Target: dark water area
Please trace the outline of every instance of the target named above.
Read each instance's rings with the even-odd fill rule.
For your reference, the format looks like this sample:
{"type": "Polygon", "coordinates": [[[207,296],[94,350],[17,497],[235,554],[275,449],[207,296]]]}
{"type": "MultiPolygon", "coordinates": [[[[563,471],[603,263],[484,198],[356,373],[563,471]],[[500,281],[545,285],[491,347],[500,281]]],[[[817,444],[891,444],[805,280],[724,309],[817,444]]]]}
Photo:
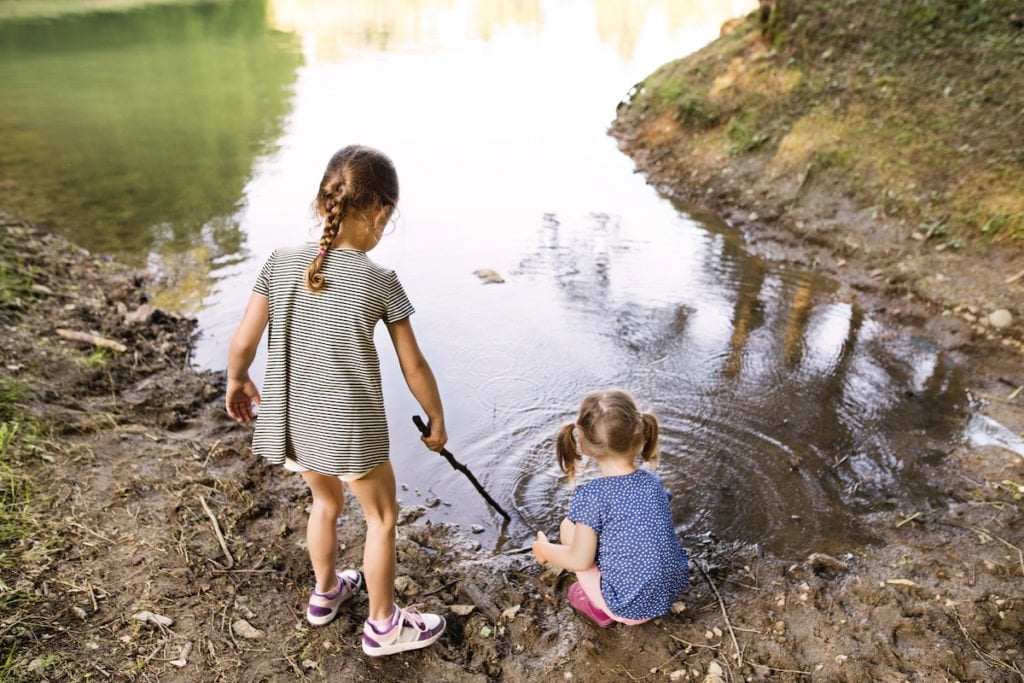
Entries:
{"type": "MultiPolygon", "coordinates": [[[[340,145],[358,141],[380,147],[394,158],[403,185],[399,218],[371,257],[397,271],[417,310],[412,321],[444,394],[452,450],[499,500],[522,511],[532,526],[554,532],[571,495],[554,462],[554,435],[592,388],[623,386],[658,416],[663,430],[659,473],[671,491],[679,532],[692,544],[706,536],[755,543],[774,553],[843,552],[873,539],[860,518],[869,511],[918,508],[944,496],[929,483],[951,449],[966,438],[972,415],[963,375],[929,340],[885,327],[821,277],[767,261],[749,251],[741,234],[714,216],[673,203],[645,184],[605,132],[618,100],[650,71],[715,39],[722,21],[755,9],[753,2],[487,2],[308,2],[244,1],[144,6],[131,10],[0,19],[0,187],[4,209],[18,211],[86,246],[151,268],[156,275],[154,304],[196,315],[201,326],[193,360],[200,369],[224,369],[226,347],[261,266],[273,249],[317,236],[309,207],[326,159],[340,145]],[[487,285],[473,273],[487,267],[506,281],[487,285]]],[[[383,331],[379,337],[396,472],[406,506],[440,500],[425,512],[430,521],[482,526],[481,542],[497,549],[526,542],[531,532],[519,518],[505,527],[461,475],[420,445],[410,418],[416,412],[383,331]]]]}
{"type": "MultiPolygon", "coordinates": [[[[662,429],[662,458],[657,470],[674,495],[673,506],[683,534],[695,542],[706,536],[759,544],[775,553],[844,552],[874,538],[859,515],[941,499],[946,493],[931,486],[931,475],[962,435],[970,409],[963,373],[928,340],[892,331],[872,320],[870,314],[836,298],[832,284],[812,274],[779,268],[745,252],[740,235],[712,217],[702,216],[701,249],[686,249],[700,269],[691,275],[668,239],[646,248],[597,219],[582,239],[602,238],[602,246],[565,242],[557,226],[548,226],[543,245],[522,262],[518,274],[549,279],[556,296],[572,302],[574,312],[593,323],[589,332],[609,358],[588,358],[588,339],[565,340],[545,355],[526,353],[529,362],[477,378],[485,385],[513,385],[512,391],[532,397],[521,405],[494,410],[483,440],[503,471],[490,478],[514,481],[511,497],[532,526],[554,530],[567,509],[569,493],[553,461],[555,424],[573,420],[576,405],[550,389],[557,384],[547,366],[565,365],[584,375],[604,364],[610,372],[570,386],[580,393],[594,386],[619,385],[629,389],[658,416],[662,429]],[[646,293],[622,297],[617,289],[638,287],[646,293]],[[690,278],[694,288],[679,285],[690,278]]],[[[702,214],[676,206],[682,215],[702,214]]]]}

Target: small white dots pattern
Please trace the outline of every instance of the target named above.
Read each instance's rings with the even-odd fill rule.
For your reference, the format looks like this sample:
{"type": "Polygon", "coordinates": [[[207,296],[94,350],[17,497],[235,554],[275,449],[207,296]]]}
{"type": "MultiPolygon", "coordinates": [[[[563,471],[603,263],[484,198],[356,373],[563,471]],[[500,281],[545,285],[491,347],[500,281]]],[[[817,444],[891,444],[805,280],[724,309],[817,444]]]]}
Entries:
{"type": "Polygon", "coordinates": [[[667,613],[689,583],[688,559],[674,528],[668,495],[659,477],[648,469],[638,469],[632,474],[599,478],[580,486],[573,495],[568,514],[569,521],[591,527],[598,536],[596,564],[601,573],[601,592],[609,608],[618,616],[633,619],[650,619],[667,613]]]}

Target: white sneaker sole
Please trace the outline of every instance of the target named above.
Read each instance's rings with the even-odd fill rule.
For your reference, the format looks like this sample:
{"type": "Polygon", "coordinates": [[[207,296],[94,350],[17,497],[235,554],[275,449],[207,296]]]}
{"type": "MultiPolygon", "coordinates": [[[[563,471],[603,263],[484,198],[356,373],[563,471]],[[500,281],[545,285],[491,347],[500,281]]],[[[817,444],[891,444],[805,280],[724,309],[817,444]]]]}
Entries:
{"type": "Polygon", "coordinates": [[[439,632],[427,639],[374,647],[368,646],[364,640],[362,643],[363,651],[367,656],[374,657],[386,656],[423,648],[432,644],[438,640],[446,631],[446,622],[442,621],[442,627],[439,632]]]}

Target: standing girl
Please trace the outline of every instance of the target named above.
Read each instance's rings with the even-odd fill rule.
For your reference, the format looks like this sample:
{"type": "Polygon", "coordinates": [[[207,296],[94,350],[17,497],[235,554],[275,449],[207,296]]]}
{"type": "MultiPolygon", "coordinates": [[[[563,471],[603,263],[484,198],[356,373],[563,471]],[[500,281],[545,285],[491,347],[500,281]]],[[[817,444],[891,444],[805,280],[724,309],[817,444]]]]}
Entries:
{"type": "Polygon", "coordinates": [[[320,243],[276,250],[261,270],[245,313],[229,347],[226,404],[229,415],[243,423],[254,419],[253,403],[260,406],[252,449],[270,463],[300,473],[311,490],[313,502],[307,527],[307,543],[316,581],[307,609],[307,620],[314,625],[328,624],[336,615],[340,604],[358,592],[363,579],[357,570],[336,571],[337,551],[336,523],[344,501],[344,484],[355,496],[363,510],[367,526],[362,566],[369,600],[369,614],[363,629],[363,652],[374,657],[428,646],[439,638],[447,625],[441,616],[398,607],[394,601],[397,502],[395,476],[391,466],[379,364],[373,336],[377,321],[385,322],[408,387],[429,418],[429,435],[422,438],[429,449],[439,451],[447,441],[442,404],[435,378],[416,341],[409,318],[414,310],[394,272],[371,261],[366,254],[377,246],[398,202],[398,178],[390,158],[375,149],[355,145],[338,150],[327,165],[313,206],[324,222],[320,243]],[[265,328],[269,325],[268,360],[262,395],[247,373],[265,328]]]}
{"type": "Polygon", "coordinates": [[[547,562],[576,572],[578,582],[569,587],[568,600],[575,609],[602,628],[618,622],[632,626],[665,614],[689,582],[688,560],[675,532],[667,493],[656,473],[636,466],[638,458],[656,465],[659,427],[654,415],[639,411],[632,397],[622,390],[592,392],[583,399],[576,422],[562,426],[557,439],[557,456],[561,469],[573,480],[576,464],[585,455],[595,460],[602,476],[575,489],[567,517],[560,525],[560,543],[551,543],[541,531],[531,548],[541,565],[547,562]]]}

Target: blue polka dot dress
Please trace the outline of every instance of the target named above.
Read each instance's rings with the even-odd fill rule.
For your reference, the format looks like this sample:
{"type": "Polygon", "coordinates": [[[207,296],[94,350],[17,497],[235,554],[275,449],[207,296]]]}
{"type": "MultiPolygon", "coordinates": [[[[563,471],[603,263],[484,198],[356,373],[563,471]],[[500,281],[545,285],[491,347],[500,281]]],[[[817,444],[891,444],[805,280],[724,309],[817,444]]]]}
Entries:
{"type": "Polygon", "coordinates": [[[666,614],[689,583],[688,559],[675,532],[667,494],[658,475],[646,469],[639,469],[628,475],[602,477],[581,486],[574,492],[568,515],[569,521],[590,526],[598,537],[596,564],[601,573],[601,592],[609,608],[618,616],[633,619],[648,619],[666,614]]]}

